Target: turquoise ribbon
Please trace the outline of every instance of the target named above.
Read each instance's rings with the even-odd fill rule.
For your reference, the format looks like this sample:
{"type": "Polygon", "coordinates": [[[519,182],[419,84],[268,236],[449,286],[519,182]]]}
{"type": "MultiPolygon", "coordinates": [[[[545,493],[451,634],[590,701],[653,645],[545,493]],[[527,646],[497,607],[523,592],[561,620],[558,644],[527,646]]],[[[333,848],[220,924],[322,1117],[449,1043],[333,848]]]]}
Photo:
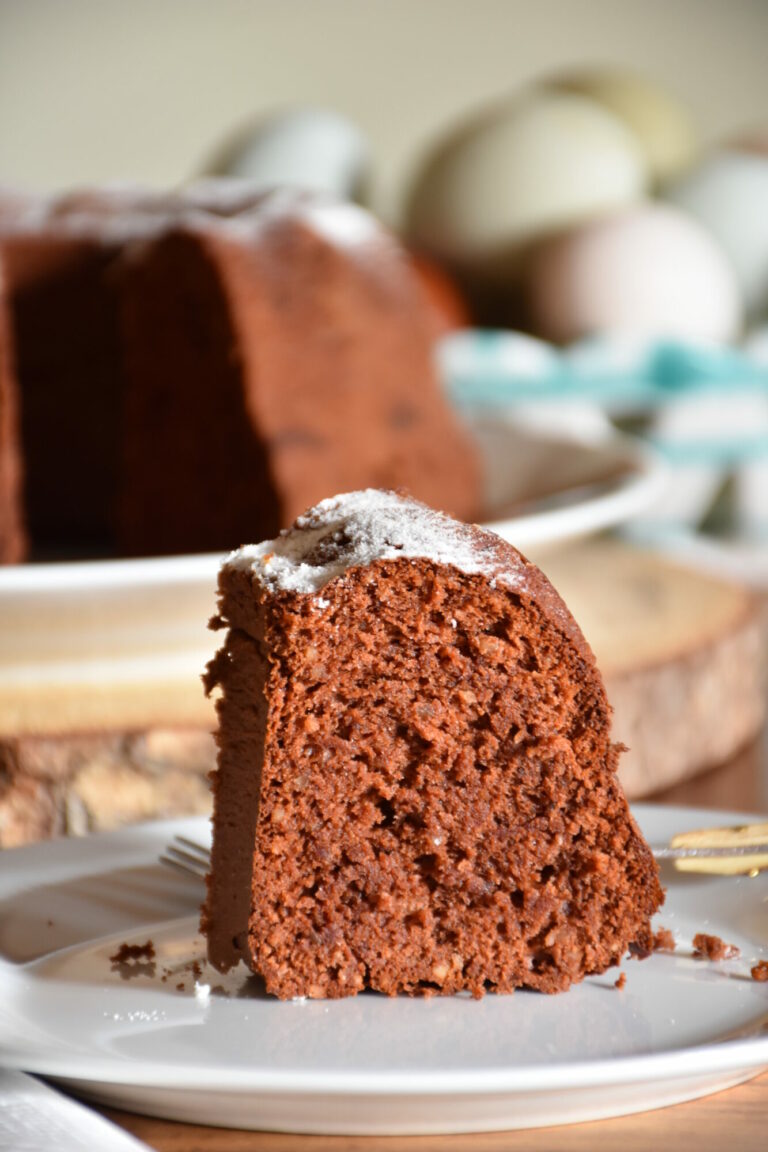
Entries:
{"type": "Polygon", "coordinates": [[[452,364],[450,353],[440,358],[451,400],[461,408],[506,408],[535,400],[581,399],[611,407],[653,409],[680,397],[748,389],[764,390],[768,396],[768,364],[757,363],[747,352],[729,347],[704,347],[670,340],[654,343],[639,353],[629,367],[616,367],[610,355],[611,340],[599,338],[581,343],[562,351],[542,348],[538,370],[527,367],[519,373],[509,368],[509,333],[493,331],[462,333],[462,367],[452,364]]]}

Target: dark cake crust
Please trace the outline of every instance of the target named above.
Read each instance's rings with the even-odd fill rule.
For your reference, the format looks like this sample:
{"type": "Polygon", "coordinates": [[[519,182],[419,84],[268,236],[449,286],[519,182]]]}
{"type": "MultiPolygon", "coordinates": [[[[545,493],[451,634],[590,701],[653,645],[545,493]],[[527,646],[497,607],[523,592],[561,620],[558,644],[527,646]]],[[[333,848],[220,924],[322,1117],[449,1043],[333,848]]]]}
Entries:
{"type": "Polygon", "coordinates": [[[6,273],[9,315],[14,345],[14,382],[20,419],[16,444],[25,461],[21,499],[27,534],[38,555],[56,555],[66,551],[108,552],[114,545],[115,499],[120,466],[120,414],[122,376],[115,292],[109,271],[119,251],[160,224],[172,208],[173,199],[136,187],[78,191],[49,198],[0,192],[0,254],[6,273]]]}
{"type": "Polygon", "coordinates": [[[3,282],[3,269],[0,265],[0,563],[15,563],[22,559],[26,548],[26,542],[21,513],[21,465],[18,440],[17,396],[13,376],[13,355],[11,345],[11,328],[3,282]]]}
{"type": "MultiPolygon", "coordinates": [[[[619,750],[609,739],[610,709],[591,652],[568,611],[541,573],[495,535],[464,528],[485,560],[498,565],[499,579],[421,558],[385,559],[349,569],[314,594],[271,588],[245,566],[225,566],[220,581],[222,616],[230,631],[206,684],[220,690],[219,770],[214,775],[214,849],[204,921],[211,963],[224,970],[243,957],[277,997],[339,997],[370,988],[389,994],[508,991],[521,986],[554,993],[619,961],[630,945],[651,950],[650,917],[663,900],[655,863],[632,818],[615,774],[619,750]]],[[[325,542],[324,560],[345,542],[325,542]]]]}

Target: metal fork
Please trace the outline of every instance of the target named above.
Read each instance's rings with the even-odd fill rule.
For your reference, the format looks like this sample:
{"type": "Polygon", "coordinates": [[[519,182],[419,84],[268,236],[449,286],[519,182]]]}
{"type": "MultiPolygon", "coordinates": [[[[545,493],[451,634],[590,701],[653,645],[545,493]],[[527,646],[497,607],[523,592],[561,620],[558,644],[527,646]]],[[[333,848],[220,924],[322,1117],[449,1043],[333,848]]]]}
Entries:
{"type": "MultiPolygon", "coordinates": [[[[743,826],[697,830],[675,836],[668,845],[650,845],[656,859],[660,861],[672,860],[677,870],[722,875],[754,875],[768,868],[768,823],[743,826]]],[[[206,847],[186,837],[176,836],[160,857],[160,861],[185,873],[204,878],[210,868],[210,852],[206,847]]]]}
{"type": "Polygon", "coordinates": [[[167,845],[165,851],[160,857],[160,861],[188,875],[205,878],[210,866],[210,851],[202,845],[186,837],[177,835],[172,842],[167,845]]]}

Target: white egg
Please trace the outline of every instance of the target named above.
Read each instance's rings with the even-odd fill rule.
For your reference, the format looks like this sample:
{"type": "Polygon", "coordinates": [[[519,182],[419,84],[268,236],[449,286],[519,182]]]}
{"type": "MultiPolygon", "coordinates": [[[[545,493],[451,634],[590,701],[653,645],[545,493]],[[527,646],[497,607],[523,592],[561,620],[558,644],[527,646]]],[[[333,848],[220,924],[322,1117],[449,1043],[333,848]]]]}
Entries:
{"type": "Polygon", "coordinates": [[[696,133],[687,110],[683,104],[661,86],[642,76],[620,69],[589,69],[555,78],[552,85],[566,91],[578,92],[595,100],[616,115],[635,136],[643,152],[654,184],[662,184],[677,176],[692,164],[697,150],[696,133]]]}
{"type": "Polygon", "coordinates": [[[732,264],[744,297],[748,314],[753,317],[768,307],[768,157],[759,154],[727,150],[713,154],[666,191],[669,199],[700,222],[717,240],[732,264]]]}
{"type": "Polygon", "coordinates": [[[446,139],[431,156],[415,182],[407,209],[407,225],[413,240],[437,254],[469,267],[496,262],[523,244],[543,234],[636,200],[646,185],[647,171],[640,147],[631,132],[613,114],[585,96],[541,90],[533,92],[486,113],[446,139]]]}
{"type": "Polygon", "coordinates": [[[712,342],[729,341],[738,335],[743,320],[738,286],[727,260],[705,230],[676,209],[663,204],[647,203],[589,222],[542,243],[530,255],[524,279],[524,289],[530,324],[537,335],[565,343],[596,332],[607,331],[642,337],[672,337],[712,342]]]}
{"type": "Polygon", "coordinates": [[[240,133],[226,143],[208,169],[208,174],[246,178],[252,189],[286,186],[301,188],[361,202],[367,199],[370,173],[370,152],[368,142],[360,130],[346,118],[328,110],[307,107],[283,111],[240,133]]]}

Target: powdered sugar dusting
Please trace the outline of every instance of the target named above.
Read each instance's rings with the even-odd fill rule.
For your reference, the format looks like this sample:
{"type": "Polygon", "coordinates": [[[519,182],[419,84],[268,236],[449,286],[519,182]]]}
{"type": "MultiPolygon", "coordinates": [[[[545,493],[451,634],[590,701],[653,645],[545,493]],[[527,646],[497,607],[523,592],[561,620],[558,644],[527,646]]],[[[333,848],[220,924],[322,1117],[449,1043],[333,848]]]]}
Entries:
{"type": "Polygon", "coordinates": [[[230,555],[225,562],[226,566],[252,571],[269,590],[314,594],[352,568],[367,566],[379,560],[408,559],[426,559],[470,573],[486,574],[513,586],[519,586],[525,579],[525,566],[522,560],[515,566],[498,555],[498,539],[491,533],[482,533],[418,502],[389,491],[368,489],[326,499],[298,520],[295,525],[273,540],[244,547],[230,555]]]}
{"type": "Polygon", "coordinates": [[[354,247],[361,244],[367,244],[377,239],[381,233],[381,229],[374,217],[370,213],[351,203],[323,202],[319,200],[305,205],[303,214],[310,225],[322,236],[330,242],[340,247],[354,247]]]}
{"type": "MultiPolygon", "coordinates": [[[[187,195],[190,208],[206,209],[208,213],[226,213],[217,220],[217,230],[233,239],[252,243],[272,228],[287,221],[300,222],[327,243],[352,255],[367,251],[375,244],[377,256],[388,235],[373,215],[359,206],[289,187],[262,193],[249,200],[246,190],[239,205],[232,199],[228,205],[212,195],[207,195],[205,186],[192,186],[187,195]]],[[[211,228],[211,215],[206,220],[206,227],[211,228]]]]}
{"type": "Polygon", "coordinates": [[[283,221],[299,221],[327,242],[352,254],[380,240],[386,234],[374,216],[357,205],[287,186],[266,192],[247,179],[206,179],[177,190],[160,191],[128,183],[113,183],[94,188],[84,188],[52,197],[0,187],[0,218],[5,233],[32,234],[49,232],[108,245],[118,245],[155,236],[175,227],[213,231],[248,244],[258,243],[261,234],[283,221]]]}
{"type": "Polygon", "coordinates": [[[83,188],[50,197],[35,193],[15,193],[11,190],[0,190],[0,217],[4,234],[25,236],[51,234],[74,240],[107,245],[122,245],[134,239],[141,239],[165,228],[171,214],[180,212],[182,203],[175,193],[163,193],[130,183],[111,183],[95,188],[83,188]]]}

